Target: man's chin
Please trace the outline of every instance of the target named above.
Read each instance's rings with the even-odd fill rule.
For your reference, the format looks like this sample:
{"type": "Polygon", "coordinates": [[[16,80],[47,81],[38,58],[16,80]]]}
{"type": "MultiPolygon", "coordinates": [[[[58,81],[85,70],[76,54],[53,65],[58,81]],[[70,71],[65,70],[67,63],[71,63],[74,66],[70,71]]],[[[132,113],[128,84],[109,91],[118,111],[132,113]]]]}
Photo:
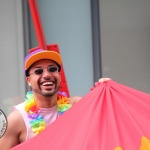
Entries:
{"type": "Polygon", "coordinates": [[[57,92],[58,91],[44,91],[43,90],[42,95],[46,97],[50,97],[54,96],[57,92]]]}
{"type": "Polygon", "coordinates": [[[52,97],[55,93],[42,93],[43,96],[48,97],[52,97]]]}
{"type": "Polygon", "coordinates": [[[52,97],[53,96],[58,92],[59,88],[58,86],[57,88],[47,89],[43,89],[42,91],[42,95],[46,97],[52,97]]]}

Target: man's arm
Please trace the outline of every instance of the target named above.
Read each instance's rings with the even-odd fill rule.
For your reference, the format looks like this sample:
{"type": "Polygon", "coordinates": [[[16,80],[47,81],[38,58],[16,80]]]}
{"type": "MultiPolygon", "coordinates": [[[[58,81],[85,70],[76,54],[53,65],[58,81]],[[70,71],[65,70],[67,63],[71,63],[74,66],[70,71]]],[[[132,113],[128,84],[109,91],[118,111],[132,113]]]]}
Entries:
{"type": "Polygon", "coordinates": [[[5,133],[0,139],[0,150],[8,150],[8,149],[13,147],[19,144],[21,142],[19,141],[21,132],[22,120],[20,119],[22,119],[20,114],[19,111],[16,110],[14,111],[9,115],[7,119],[8,123],[7,129],[5,133]]]}
{"type": "Polygon", "coordinates": [[[73,105],[74,104],[79,101],[82,97],[76,96],[74,97],[69,98],[69,103],[73,105]]]}
{"type": "Polygon", "coordinates": [[[100,77],[99,82],[104,82],[112,79],[110,78],[101,78],[100,77]]]}

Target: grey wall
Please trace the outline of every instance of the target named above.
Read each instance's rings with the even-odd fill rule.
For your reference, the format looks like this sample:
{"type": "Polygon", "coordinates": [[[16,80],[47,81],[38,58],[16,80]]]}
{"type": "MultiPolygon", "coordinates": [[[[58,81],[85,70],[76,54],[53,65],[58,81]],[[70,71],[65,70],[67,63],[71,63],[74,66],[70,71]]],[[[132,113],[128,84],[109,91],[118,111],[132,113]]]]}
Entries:
{"type": "Polygon", "coordinates": [[[150,0],[134,0],[128,1],[112,0],[114,1],[108,0],[100,0],[100,15],[101,37],[102,61],[102,71],[103,77],[110,77],[116,81],[137,89],[145,92],[150,93],[150,0]]]}
{"type": "MultiPolygon", "coordinates": [[[[79,95],[82,96],[89,92],[91,87],[93,86],[93,63],[92,48],[91,13],[91,9],[90,0],[78,0],[74,1],[66,0],[61,1],[55,0],[48,0],[40,1],[42,0],[37,0],[44,29],[46,37],[47,44],[57,43],[59,46],[61,55],[63,59],[63,63],[70,93],[71,96],[79,95]]],[[[34,34],[34,30],[31,24],[31,46],[33,47],[37,46],[37,42],[34,34]]]]}
{"type": "Polygon", "coordinates": [[[0,72],[1,70],[0,79],[0,109],[2,109],[6,114],[6,115],[11,112],[12,108],[12,106],[19,103],[19,102],[23,101],[25,92],[25,82],[24,78],[23,61],[23,34],[22,13],[22,5],[20,0],[7,1],[5,0],[0,0],[0,52],[0,72]]]}
{"type": "MultiPolygon", "coordinates": [[[[149,50],[150,44],[149,40],[150,38],[150,1],[146,0],[118,1],[120,0],[100,0],[100,29],[102,56],[102,73],[103,77],[110,77],[116,81],[129,86],[145,92],[150,93],[150,81],[149,79],[150,69],[149,65],[150,61],[150,54],[149,50]]],[[[91,10],[90,1],[85,0],[79,1],[81,0],[74,1],[66,0],[62,2],[57,0],[54,1],[50,0],[46,0],[42,1],[38,0],[41,15],[45,33],[48,44],[56,43],[58,44],[63,58],[63,62],[71,96],[76,95],[80,95],[82,96],[88,92],[93,85],[93,67],[92,44],[91,21],[91,10]]],[[[0,68],[1,72],[0,79],[0,107],[7,115],[11,110],[13,105],[17,104],[23,100],[26,91],[25,85],[23,65],[24,53],[24,37],[23,28],[22,5],[22,1],[18,0],[9,1],[1,0],[0,3],[0,45],[1,49],[0,56],[0,68]]],[[[35,36],[33,27],[31,24],[30,33],[32,40],[31,47],[37,46],[37,42],[35,36]]]]}

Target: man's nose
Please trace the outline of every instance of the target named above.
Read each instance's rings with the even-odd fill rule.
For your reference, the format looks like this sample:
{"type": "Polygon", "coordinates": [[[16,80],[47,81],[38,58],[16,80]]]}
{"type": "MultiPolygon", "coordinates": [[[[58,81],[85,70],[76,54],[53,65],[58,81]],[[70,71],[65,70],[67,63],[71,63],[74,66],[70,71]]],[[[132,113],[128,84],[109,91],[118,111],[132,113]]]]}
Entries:
{"type": "Polygon", "coordinates": [[[44,69],[43,72],[43,77],[50,77],[51,75],[51,73],[46,69],[44,69]]]}

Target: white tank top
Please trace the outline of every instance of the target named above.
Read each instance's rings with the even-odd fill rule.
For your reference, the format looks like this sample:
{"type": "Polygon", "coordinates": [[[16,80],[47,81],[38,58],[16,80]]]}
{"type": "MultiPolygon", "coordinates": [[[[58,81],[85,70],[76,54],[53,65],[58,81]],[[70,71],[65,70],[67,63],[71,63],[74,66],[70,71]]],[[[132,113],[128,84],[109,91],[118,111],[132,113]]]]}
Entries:
{"type": "MultiPolygon", "coordinates": [[[[58,118],[58,116],[57,105],[51,108],[40,108],[40,110],[39,114],[43,116],[44,118],[45,123],[46,121],[46,125],[49,125],[50,124],[58,118]]],[[[26,135],[26,140],[27,140],[35,136],[36,135],[32,132],[30,124],[29,125],[30,118],[28,118],[27,114],[24,109],[25,105],[24,103],[25,102],[21,103],[18,105],[14,106],[14,109],[20,110],[19,111],[21,114],[25,123],[26,127],[27,134],[26,135]]]]}

